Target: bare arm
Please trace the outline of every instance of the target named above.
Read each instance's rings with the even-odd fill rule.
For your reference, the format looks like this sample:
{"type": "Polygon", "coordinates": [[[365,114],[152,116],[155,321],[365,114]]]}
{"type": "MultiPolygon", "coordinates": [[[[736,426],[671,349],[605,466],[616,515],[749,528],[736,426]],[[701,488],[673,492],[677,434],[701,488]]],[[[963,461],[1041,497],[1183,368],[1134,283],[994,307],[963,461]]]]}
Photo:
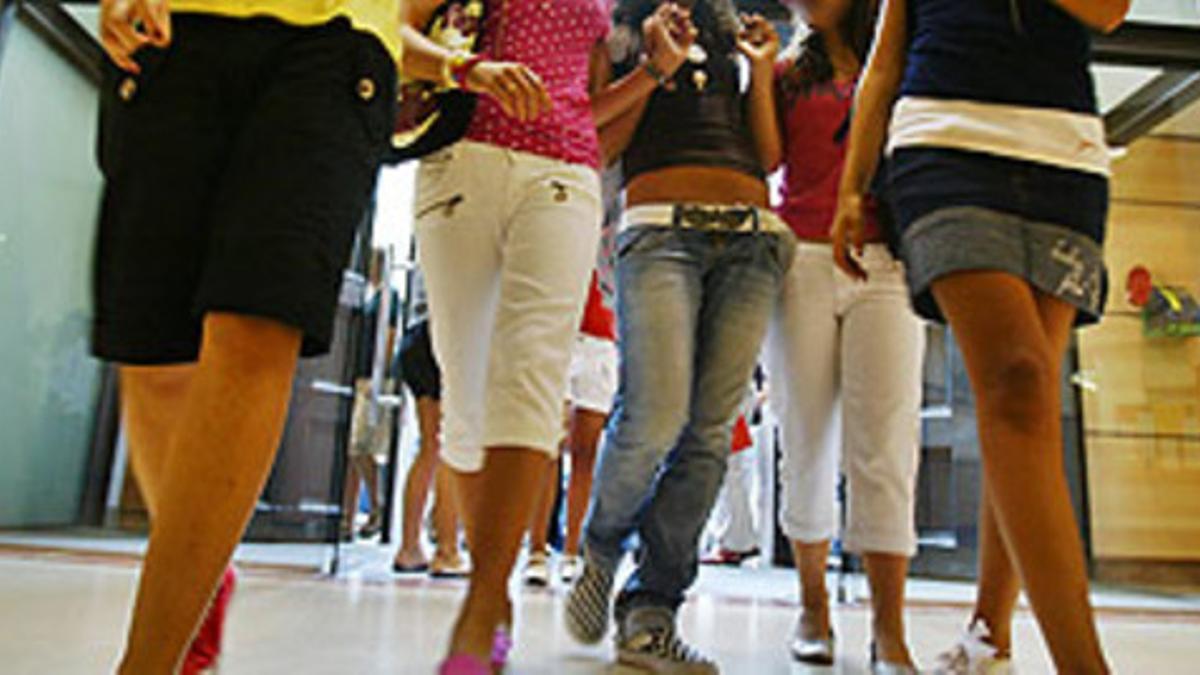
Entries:
{"type": "Polygon", "coordinates": [[[768,172],[774,171],[782,161],[784,151],[774,92],[774,64],[780,45],[777,33],[768,21],[759,15],[743,16],[744,28],[738,39],[738,47],[751,61],[751,79],[748,105],[749,121],[761,165],[768,172]]]}
{"type": "MultiPolygon", "coordinates": [[[[553,104],[539,76],[523,64],[484,60],[470,69],[463,86],[466,90],[489,96],[497,101],[507,115],[523,121],[531,120],[549,111],[553,104]]],[[[401,71],[407,79],[443,83],[455,54],[425,36],[423,30],[441,3],[440,0],[407,0],[402,3],[400,34],[403,45],[401,71]]]]}
{"type": "Polygon", "coordinates": [[[643,104],[660,84],[644,67],[637,68],[618,80],[610,82],[612,67],[607,48],[601,43],[594,48],[592,55],[593,70],[592,107],[593,116],[597,127],[603,129],[635,108],[643,104]]]}
{"type": "Polygon", "coordinates": [[[603,161],[606,166],[611,164],[615,161],[625,152],[632,140],[640,123],[649,99],[646,97],[637,102],[634,106],[603,127],[599,131],[603,161]]]}
{"type": "Polygon", "coordinates": [[[1096,30],[1108,33],[1116,29],[1124,20],[1130,8],[1130,0],[1052,0],[1057,4],[1081,22],[1096,30]]]}
{"type": "Polygon", "coordinates": [[[611,64],[606,49],[599,45],[593,55],[593,90],[592,107],[599,133],[604,163],[609,164],[621,155],[629,145],[639,125],[650,97],[661,84],[651,72],[651,67],[666,80],[674,75],[686,59],[687,51],[697,35],[687,11],[671,3],[665,3],[642,24],[647,61],[620,79],[597,91],[595,84],[603,76],[611,77],[611,64]]]}
{"type": "Polygon", "coordinates": [[[849,255],[849,244],[861,252],[863,245],[863,200],[876,170],[885,139],[893,103],[901,83],[905,67],[907,44],[906,0],[885,0],[874,44],[855,97],[853,115],[845,163],[840,183],[837,213],[831,234],[833,240],[835,260],[844,271],[856,278],[865,278],[865,273],[849,255]]]}

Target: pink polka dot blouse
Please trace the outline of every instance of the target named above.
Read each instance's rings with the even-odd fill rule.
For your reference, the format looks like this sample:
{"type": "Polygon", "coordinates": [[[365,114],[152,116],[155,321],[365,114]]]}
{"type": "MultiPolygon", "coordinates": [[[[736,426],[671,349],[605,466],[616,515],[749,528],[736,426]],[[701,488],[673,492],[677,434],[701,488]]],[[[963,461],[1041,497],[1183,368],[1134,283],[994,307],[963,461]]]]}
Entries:
{"type": "Polygon", "coordinates": [[[574,164],[584,164],[598,169],[600,163],[599,142],[591,110],[588,87],[590,54],[595,45],[605,39],[610,25],[610,0],[489,0],[489,18],[480,52],[491,59],[523,63],[541,77],[553,101],[553,111],[525,124],[506,115],[493,98],[482,96],[465,138],[530,153],[574,164]]]}

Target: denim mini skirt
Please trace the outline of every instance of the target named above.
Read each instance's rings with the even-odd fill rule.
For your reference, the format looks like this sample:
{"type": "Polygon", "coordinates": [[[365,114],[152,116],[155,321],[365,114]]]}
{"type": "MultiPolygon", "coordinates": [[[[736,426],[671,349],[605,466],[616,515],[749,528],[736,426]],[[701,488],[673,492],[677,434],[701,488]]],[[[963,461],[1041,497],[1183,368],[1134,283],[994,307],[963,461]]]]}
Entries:
{"type": "Polygon", "coordinates": [[[925,319],[945,322],[930,290],[933,281],[956,272],[989,270],[1004,272],[1022,278],[1033,287],[1078,308],[1077,325],[1095,324],[1103,313],[1108,286],[1103,250],[1109,195],[1107,179],[1103,176],[985,154],[938,148],[905,148],[897,150],[888,163],[888,196],[892,205],[915,311],[925,319]]]}

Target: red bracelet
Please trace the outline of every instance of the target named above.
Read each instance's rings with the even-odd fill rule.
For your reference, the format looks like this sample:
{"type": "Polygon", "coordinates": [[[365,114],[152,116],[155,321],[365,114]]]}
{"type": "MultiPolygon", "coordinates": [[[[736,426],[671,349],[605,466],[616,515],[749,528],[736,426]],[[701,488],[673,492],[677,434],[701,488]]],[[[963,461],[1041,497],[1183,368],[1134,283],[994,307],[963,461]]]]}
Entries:
{"type": "Polygon", "coordinates": [[[461,89],[465,89],[470,72],[480,63],[485,60],[483,56],[479,54],[475,54],[463,59],[457,59],[451,65],[450,72],[452,81],[461,89]]]}

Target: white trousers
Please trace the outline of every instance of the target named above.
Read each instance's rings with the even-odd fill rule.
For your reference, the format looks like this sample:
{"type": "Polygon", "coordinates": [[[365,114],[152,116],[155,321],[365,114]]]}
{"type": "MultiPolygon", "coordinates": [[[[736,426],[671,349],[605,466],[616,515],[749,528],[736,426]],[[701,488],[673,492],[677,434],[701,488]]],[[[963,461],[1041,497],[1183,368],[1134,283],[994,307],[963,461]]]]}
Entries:
{"type": "Polygon", "coordinates": [[[867,246],[862,262],[870,277],[865,283],[851,280],[834,265],[829,244],[802,243],[786,280],[768,335],[765,349],[771,404],[781,426],[782,456],[779,475],[784,489],[780,513],[785,533],[790,539],[810,543],[832,539],[839,533],[836,488],[840,468],[846,474],[849,491],[843,545],[850,551],[910,555],[915,554],[914,495],[919,455],[924,326],[910,308],[903,267],[882,245],[867,246]]]}
{"type": "Polygon", "coordinates": [[[597,251],[601,214],[599,177],[593,169],[481,143],[461,142],[422,160],[417,175],[415,225],[420,263],[425,273],[434,350],[441,368],[443,381],[442,457],[452,468],[469,473],[483,469],[486,447],[507,446],[534,448],[556,457],[562,436],[562,409],[573,348],[597,251]]]}

